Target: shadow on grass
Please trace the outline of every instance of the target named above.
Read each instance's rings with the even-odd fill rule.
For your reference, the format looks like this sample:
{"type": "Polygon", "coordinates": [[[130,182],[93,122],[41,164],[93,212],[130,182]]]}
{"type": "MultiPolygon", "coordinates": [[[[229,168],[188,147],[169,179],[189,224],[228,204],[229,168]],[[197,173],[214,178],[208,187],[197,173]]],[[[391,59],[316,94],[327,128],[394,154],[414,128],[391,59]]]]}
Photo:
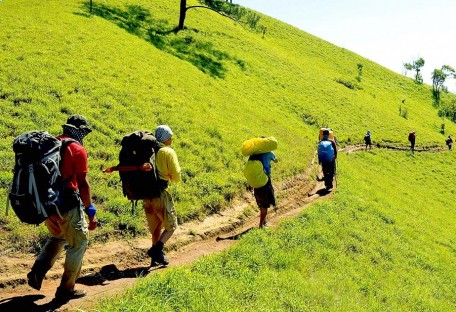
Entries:
{"type": "MultiPolygon", "coordinates": [[[[177,32],[177,28],[170,26],[166,20],[160,19],[154,19],[148,10],[138,5],[129,5],[124,9],[100,3],[93,3],[92,10],[92,14],[107,20],[150,43],[160,50],[164,51],[192,64],[205,73],[213,77],[223,78],[227,70],[224,66],[222,62],[226,60],[231,61],[243,69],[244,65],[243,61],[235,59],[225,52],[214,49],[213,44],[207,41],[203,41],[199,38],[195,38],[189,30],[186,30],[184,34],[177,32]]],[[[86,12],[90,12],[90,4],[88,2],[83,4],[83,8],[86,12]]],[[[91,16],[86,13],[76,13],[82,16],[91,16]]],[[[198,33],[197,29],[192,33],[198,33]]]]}

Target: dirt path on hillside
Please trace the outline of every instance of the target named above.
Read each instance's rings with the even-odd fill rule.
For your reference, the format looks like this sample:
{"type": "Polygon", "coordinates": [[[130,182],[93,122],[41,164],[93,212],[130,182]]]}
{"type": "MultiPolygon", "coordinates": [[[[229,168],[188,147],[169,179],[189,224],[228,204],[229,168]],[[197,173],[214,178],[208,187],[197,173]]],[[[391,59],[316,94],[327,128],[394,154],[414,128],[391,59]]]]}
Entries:
{"type": "MultiPolygon", "coordinates": [[[[40,292],[27,286],[26,275],[35,260],[35,255],[18,253],[6,251],[0,255],[0,311],[75,311],[81,309],[86,310],[95,305],[101,297],[124,291],[126,287],[133,285],[140,277],[152,274],[157,271],[167,270],[163,267],[149,268],[150,258],[145,255],[150,246],[150,238],[135,238],[90,245],[85,256],[81,275],[75,287],[88,291],[88,296],[62,304],[55,302],[53,298],[62,274],[63,256],[47,274],[40,292]]],[[[236,243],[236,239],[244,232],[257,229],[259,221],[258,210],[252,193],[247,193],[245,197],[232,204],[228,209],[199,221],[194,221],[180,225],[166,246],[171,267],[189,264],[201,257],[220,252],[236,243]],[[250,217],[245,211],[254,211],[250,217]]],[[[272,208],[268,215],[268,225],[273,228],[282,220],[296,216],[317,200],[330,198],[336,189],[331,193],[325,192],[323,183],[316,178],[321,173],[315,156],[305,172],[278,185],[274,185],[279,209],[275,212],[272,208]]],[[[344,148],[339,151],[349,153],[364,149],[363,144],[344,148]]]]}

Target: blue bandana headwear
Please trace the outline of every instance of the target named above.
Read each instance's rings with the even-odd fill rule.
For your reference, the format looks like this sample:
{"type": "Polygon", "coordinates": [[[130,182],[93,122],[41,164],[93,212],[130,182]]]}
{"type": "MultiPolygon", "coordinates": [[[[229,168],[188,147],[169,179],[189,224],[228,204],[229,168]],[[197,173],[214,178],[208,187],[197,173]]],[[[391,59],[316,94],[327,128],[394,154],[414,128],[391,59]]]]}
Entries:
{"type": "Polygon", "coordinates": [[[169,126],[165,125],[160,125],[156,128],[155,135],[157,141],[162,143],[166,141],[170,138],[172,137],[173,133],[169,126]]]}

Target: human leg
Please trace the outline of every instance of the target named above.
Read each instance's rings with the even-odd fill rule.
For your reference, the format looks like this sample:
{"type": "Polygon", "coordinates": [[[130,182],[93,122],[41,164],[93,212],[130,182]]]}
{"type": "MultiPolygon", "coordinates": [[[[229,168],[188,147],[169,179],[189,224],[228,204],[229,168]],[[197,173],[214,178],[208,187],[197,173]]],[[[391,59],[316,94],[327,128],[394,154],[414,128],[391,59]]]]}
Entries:
{"type": "Polygon", "coordinates": [[[160,238],[163,218],[160,218],[160,198],[146,199],[143,200],[143,205],[145,213],[149,231],[152,237],[152,245],[156,243],[160,238]]]}
{"type": "Polygon", "coordinates": [[[267,211],[270,206],[274,206],[276,205],[274,193],[274,190],[272,186],[271,180],[269,177],[267,184],[262,187],[254,189],[254,195],[258,206],[260,210],[260,217],[259,228],[263,228],[266,223],[267,219],[267,211]]]}
{"type": "Polygon", "coordinates": [[[51,216],[45,221],[45,225],[46,225],[51,236],[47,241],[41,250],[32,267],[30,272],[27,275],[29,287],[30,286],[35,289],[39,290],[41,289],[42,281],[49,270],[54,264],[58,258],[64,247],[66,243],[64,236],[60,228],[59,224],[61,220],[58,216],[51,216]]]}
{"type": "Polygon", "coordinates": [[[268,209],[266,208],[260,208],[260,217],[259,228],[263,228],[266,224],[266,220],[268,209]]]}
{"type": "Polygon", "coordinates": [[[170,194],[167,190],[163,190],[161,194],[159,204],[159,208],[157,212],[162,219],[162,224],[165,229],[158,240],[156,241],[148,252],[152,259],[152,265],[169,265],[169,260],[165,256],[163,249],[166,242],[170,239],[174,232],[177,226],[177,216],[175,212],[174,205],[172,198],[170,194]]]}
{"type": "Polygon", "coordinates": [[[37,290],[41,289],[42,282],[46,274],[52,267],[58,258],[66,243],[64,239],[59,239],[54,237],[50,237],[47,241],[40,252],[32,267],[30,272],[27,275],[28,281],[28,285],[37,290]]]}
{"type": "Polygon", "coordinates": [[[87,248],[89,235],[88,225],[85,219],[82,207],[78,207],[69,211],[65,217],[61,227],[69,247],[66,252],[64,267],[64,272],[62,276],[61,284],[57,290],[56,296],[70,296],[74,293],[74,289],[76,281],[79,276],[81,269],[84,255],[87,248]]]}
{"type": "Polygon", "coordinates": [[[330,162],[326,162],[322,164],[323,169],[325,186],[327,190],[329,190],[333,188],[333,183],[335,172],[335,160],[334,160],[330,162]]]}

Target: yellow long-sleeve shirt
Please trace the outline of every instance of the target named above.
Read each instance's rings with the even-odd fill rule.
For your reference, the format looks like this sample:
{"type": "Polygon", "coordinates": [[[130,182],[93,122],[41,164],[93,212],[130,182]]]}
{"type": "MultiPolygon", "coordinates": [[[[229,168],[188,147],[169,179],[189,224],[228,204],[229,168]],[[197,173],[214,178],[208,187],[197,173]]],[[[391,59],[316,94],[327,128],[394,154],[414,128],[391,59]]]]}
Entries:
{"type": "Polygon", "coordinates": [[[167,181],[175,182],[179,182],[181,178],[181,170],[176,153],[171,147],[162,145],[156,156],[156,164],[158,173],[160,179],[167,181]]]}

